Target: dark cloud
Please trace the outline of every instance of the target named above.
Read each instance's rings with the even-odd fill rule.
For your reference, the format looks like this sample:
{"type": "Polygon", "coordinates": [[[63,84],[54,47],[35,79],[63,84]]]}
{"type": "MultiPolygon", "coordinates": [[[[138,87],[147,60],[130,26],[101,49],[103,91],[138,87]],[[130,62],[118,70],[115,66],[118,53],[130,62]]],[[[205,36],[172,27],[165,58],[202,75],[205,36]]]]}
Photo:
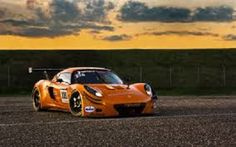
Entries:
{"type": "Polygon", "coordinates": [[[33,24],[26,20],[9,19],[3,19],[5,20],[1,20],[0,23],[5,24],[11,25],[14,26],[24,26],[31,25],[33,24]]]}
{"type": "Polygon", "coordinates": [[[93,34],[100,34],[102,32],[95,30],[91,30],[90,33],[93,34]]]}
{"type": "Polygon", "coordinates": [[[52,28],[38,27],[28,27],[23,29],[21,28],[13,28],[3,29],[5,30],[1,29],[0,30],[0,35],[13,35],[29,37],[47,37],[52,38],[54,37],[66,35],[72,34],[74,33],[69,30],[63,29],[58,30],[57,28],[51,29],[52,28]]]}
{"type": "Polygon", "coordinates": [[[170,22],[183,21],[187,21],[190,17],[191,10],[184,8],[165,7],[157,7],[149,8],[145,3],[130,1],[123,5],[120,11],[121,12],[120,19],[127,21],[157,21],[170,22]]]}
{"type": "Polygon", "coordinates": [[[0,10],[0,18],[3,18],[5,16],[5,12],[2,10],[0,10]]]}
{"type": "Polygon", "coordinates": [[[28,28],[26,29],[25,29],[21,32],[19,34],[15,34],[18,35],[22,36],[35,37],[49,37],[54,38],[52,37],[67,35],[73,34],[75,33],[71,30],[66,29],[62,29],[58,30],[57,28],[53,29],[43,28],[28,28]]]}
{"type": "Polygon", "coordinates": [[[150,21],[171,22],[184,22],[205,21],[232,21],[233,19],[234,8],[224,6],[214,7],[198,8],[194,10],[191,10],[187,8],[165,7],[164,6],[158,7],[148,7],[145,3],[132,1],[130,1],[126,3],[121,7],[120,12],[119,18],[124,21],[150,21]]]}
{"type": "Polygon", "coordinates": [[[52,18],[50,19],[54,19],[52,20],[59,22],[57,21],[65,22],[72,21],[76,21],[79,17],[81,12],[80,11],[74,3],[72,2],[67,1],[63,0],[53,0],[53,2],[51,4],[52,18]]]}
{"type": "Polygon", "coordinates": [[[75,24],[61,24],[57,25],[55,24],[51,26],[45,26],[33,25],[26,27],[21,28],[21,27],[16,28],[12,28],[10,27],[7,29],[1,29],[0,27],[0,34],[3,35],[14,35],[30,37],[47,37],[51,38],[68,35],[78,35],[80,30],[83,29],[91,29],[94,31],[100,31],[102,30],[113,31],[113,27],[102,25],[97,25],[93,23],[83,22],[85,23],[75,24]]]}
{"type": "Polygon", "coordinates": [[[63,21],[75,21],[79,20],[86,21],[90,21],[103,22],[106,18],[107,12],[112,9],[114,8],[114,7],[113,3],[109,2],[105,2],[105,0],[83,0],[77,1],[75,0],[71,2],[70,1],[62,0],[54,0],[51,5],[52,11],[52,16],[54,20],[63,21]],[[84,6],[85,7],[81,9],[77,6],[82,3],[84,6]]]}
{"type": "Polygon", "coordinates": [[[114,27],[105,25],[99,25],[101,26],[97,25],[90,23],[91,24],[87,23],[86,26],[85,24],[83,28],[87,28],[92,29],[96,31],[106,30],[107,31],[114,31],[114,27]]]}
{"type": "Polygon", "coordinates": [[[105,4],[105,0],[85,0],[86,6],[86,8],[84,10],[82,19],[86,20],[87,21],[96,21],[100,22],[104,21],[105,16],[107,15],[107,11],[108,11],[114,8],[114,4],[110,2],[106,3],[105,4]]]}
{"type": "Polygon", "coordinates": [[[110,41],[121,41],[130,40],[131,38],[132,37],[125,34],[120,34],[122,35],[113,35],[104,37],[103,40],[110,41]]]}
{"type": "Polygon", "coordinates": [[[236,35],[234,34],[227,34],[229,35],[225,35],[224,38],[223,36],[224,40],[231,41],[236,41],[236,35]]]}
{"type": "Polygon", "coordinates": [[[114,28],[107,23],[107,17],[108,11],[114,8],[113,4],[104,1],[106,0],[79,0],[81,1],[75,0],[71,1],[63,0],[53,0],[49,7],[49,11],[47,14],[41,7],[30,10],[36,17],[29,19],[25,17],[21,17],[17,18],[12,16],[7,16],[0,19],[0,25],[5,27],[0,28],[0,34],[4,35],[5,34],[17,35],[31,37],[54,37],[66,35],[77,35],[81,29],[90,29],[95,31],[99,31],[103,30],[108,31],[114,31],[114,28]],[[79,4],[83,4],[84,7],[82,8],[79,7],[79,4]]]}
{"type": "Polygon", "coordinates": [[[157,36],[168,35],[172,35],[187,36],[189,35],[194,36],[207,36],[218,37],[219,35],[215,33],[205,32],[197,32],[191,31],[193,32],[189,31],[166,31],[164,32],[154,32],[139,34],[136,36],[143,35],[153,35],[157,36]]]}
{"type": "Polygon", "coordinates": [[[230,7],[224,6],[220,6],[218,7],[210,7],[202,8],[198,8],[194,11],[193,20],[194,21],[232,21],[233,19],[233,17],[234,9],[230,7]]]}

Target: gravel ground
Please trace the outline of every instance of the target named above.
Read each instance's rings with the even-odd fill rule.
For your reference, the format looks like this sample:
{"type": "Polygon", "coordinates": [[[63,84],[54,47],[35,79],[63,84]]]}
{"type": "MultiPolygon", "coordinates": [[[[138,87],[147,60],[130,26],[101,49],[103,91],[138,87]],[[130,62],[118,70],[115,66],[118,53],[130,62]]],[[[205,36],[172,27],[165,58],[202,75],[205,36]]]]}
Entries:
{"type": "Polygon", "coordinates": [[[117,118],[80,118],[74,117],[69,113],[52,111],[46,112],[34,112],[31,105],[31,99],[28,97],[0,97],[0,146],[86,146],[170,146],[236,146],[236,97],[212,97],[195,97],[189,96],[187,97],[160,97],[159,102],[159,106],[154,116],[129,117],[117,118]]]}

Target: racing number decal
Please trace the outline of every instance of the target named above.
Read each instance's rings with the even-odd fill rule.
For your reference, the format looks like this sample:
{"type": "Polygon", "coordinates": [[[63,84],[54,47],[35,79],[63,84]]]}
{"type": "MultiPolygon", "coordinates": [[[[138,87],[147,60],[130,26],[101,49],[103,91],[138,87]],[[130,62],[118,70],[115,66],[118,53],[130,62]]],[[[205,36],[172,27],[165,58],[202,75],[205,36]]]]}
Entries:
{"type": "Polygon", "coordinates": [[[69,103],[69,101],[67,97],[67,90],[62,89],[60,90],[62,102],[65,103],[69,103]]]}
{"type": "Polygon", "coordinates": [[[67,97],[67,92],[63,90],[61,90],[61,95],[62,99],[66,99],[67,97]]]}

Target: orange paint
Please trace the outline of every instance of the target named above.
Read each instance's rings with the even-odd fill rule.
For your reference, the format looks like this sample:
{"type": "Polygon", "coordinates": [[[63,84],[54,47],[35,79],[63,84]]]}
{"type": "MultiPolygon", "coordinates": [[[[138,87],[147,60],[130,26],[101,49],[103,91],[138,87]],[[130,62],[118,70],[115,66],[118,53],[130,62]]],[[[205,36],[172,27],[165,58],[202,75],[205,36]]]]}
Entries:
{"type": "Polygon", "coordinates": [[[50,109],[56,110],[60,110],[70,112],[74,115],[78,116],[87,117],[91,116],[96,117],[103,116],[101,117],[118,116],[127,113],[126,115],[130,113],[141,114],[154,114],[154,104],[155,100],[149,95],[147,93],[144,88],[145,83],[138,83],[130,85],[120,84],[86,84],[87,86],[100,92],[102,95],[95,95],[88,91],[83,84],[70,84],[63,82],[59,82],[58,78],[61,73],[67,73],[71,74],[76,71],[85,70],[94,70],[111,71],[103,68],[70,68],[60,72],[51,80],[41,80],[35,84],[32,96],[35,110],[50,109]],[[74,109],[74,106],[78,104],[74,102],[78,96],[80,101],[81,109],[74,109]],[[75,111],[80,110],[79,113],[75,111]]]}

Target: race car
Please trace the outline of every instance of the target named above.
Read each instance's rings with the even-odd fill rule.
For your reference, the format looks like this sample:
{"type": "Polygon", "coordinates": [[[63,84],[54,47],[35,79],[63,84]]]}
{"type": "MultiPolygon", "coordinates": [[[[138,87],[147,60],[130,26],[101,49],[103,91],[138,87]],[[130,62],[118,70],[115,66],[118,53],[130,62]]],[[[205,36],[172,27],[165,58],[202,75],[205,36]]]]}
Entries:
{"type": "Polygon", "coordinates": [[[149,84],[143,83],[128,84],[123,82],[120,77],[109,69],[105,68],[93,67],[72,67],[74,68],[60,69],[41,69],[29,68],[29,73],[37,71],[43,71],[46,76],[46,79],[41,80],[36,83],[33,88],[32,94],[33,106],[34,110],[38,111],[45,110],[60,110],[68,112],[71,112],[72,115],[82,117],[105,117],[124,116],[128,116],[148,114],[153,114],[156,106],[157,97],[155,92],[149,84]],[[50,71],[56,71],[60,71],[50,80],[47,73],[50,71]]]}

